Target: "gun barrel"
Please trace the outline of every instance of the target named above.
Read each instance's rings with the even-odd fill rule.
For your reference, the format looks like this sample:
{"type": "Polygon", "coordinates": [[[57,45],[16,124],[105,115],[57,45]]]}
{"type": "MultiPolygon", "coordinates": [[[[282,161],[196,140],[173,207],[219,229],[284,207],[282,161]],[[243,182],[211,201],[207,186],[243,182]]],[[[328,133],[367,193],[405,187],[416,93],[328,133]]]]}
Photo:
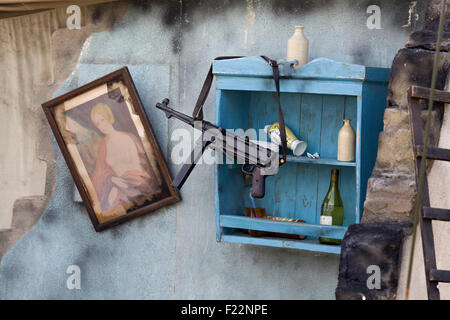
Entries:
{"type": "Polygon", "coordinates": [[[194,120],[193,118],[188,116],[169,107],[168,108],[169,99],[164,99],[161,103],[157,103],[156,106],[159,109],[163,110],[165,113],[167,118],[175,117],[176,118],[192,126],[194,126],[194,120]]]}

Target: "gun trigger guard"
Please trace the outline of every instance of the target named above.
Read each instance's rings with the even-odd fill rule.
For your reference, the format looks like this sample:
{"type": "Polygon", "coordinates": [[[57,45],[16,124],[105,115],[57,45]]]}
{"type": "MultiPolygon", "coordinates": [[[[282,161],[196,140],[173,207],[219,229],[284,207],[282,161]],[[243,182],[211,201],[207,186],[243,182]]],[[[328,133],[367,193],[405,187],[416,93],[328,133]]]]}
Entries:
{"type": "Polygon", "coordinates": [[[250,164],[243,164],[241,169],[243,173],[249,175],[253,175],[253,172],[255,168],[255,166],[250,164]],[[249,169],[246,169],[247,168],[249,169]]]}

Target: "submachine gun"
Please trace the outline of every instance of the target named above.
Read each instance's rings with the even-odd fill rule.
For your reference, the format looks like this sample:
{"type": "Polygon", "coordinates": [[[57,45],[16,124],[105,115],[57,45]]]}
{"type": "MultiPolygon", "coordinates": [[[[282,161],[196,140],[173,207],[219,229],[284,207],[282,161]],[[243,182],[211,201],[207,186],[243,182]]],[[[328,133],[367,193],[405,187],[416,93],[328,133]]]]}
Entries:
{"type": "Polygon", "coordinates": [[[163,110],[168,118],[174,117],[190,125],[195,128],[201,129],[202,135],[195,143],[193,151],[173,181],[172,185],[178,189],[182,187],[207,147],[211,148],[223,154],[228,158],[236,160],[243,165],[243,171],[248,174],[252,174],[252,188],[251,195],[255,198],[260,198],[264,197],[265,191],[265,179],[267,175],[273,175],[278,173],[278,152],[272,150],[249,140],[249,137],[240,137],[230,132],[207,121],[201,120],[195,120],[191,117],[174,110],[168,106],[169,100],[165,99],[160,103],[155,104],[157,108],[163,110]]]}
{"type": "MultiPolygon", "coordinates": [[[[252,185],[251,196],[254,198],[263,198],[265,194],[265,180],[266,176],[278,173],[279,165],[285,164],[287,151],[286,131],[281,107],[280,98],[279,71],[277,62],[264,56],[261,56],[272,68],[277,96],[278,108],[278,116],[280,127],[280,135],[283,153],[281,158],[278,152],[265,147],[257,143],[250,141],[248,137],[241,137],[234,134],[203,119],[203,105],[210,90],[213,78],[212,65],[206,78],[193,112],[193,117],[188,116],[169,107],[169,99],[165,99],[160,103],[155,104],[157,108],[163,110],[168,118],[174,117],[202,131],[202,136],[196,141],[191,155],[181,169],[173,181],[171,185],[180,190],[204,152],[207,147],[211,148],[223,154],[228,158],[237,160],[239,163],[243,163],[242,172],[252,175],[252,185]]],[[[240,58],[242,57],[219,57],[213,60],[219,60],[240,58]]]]}

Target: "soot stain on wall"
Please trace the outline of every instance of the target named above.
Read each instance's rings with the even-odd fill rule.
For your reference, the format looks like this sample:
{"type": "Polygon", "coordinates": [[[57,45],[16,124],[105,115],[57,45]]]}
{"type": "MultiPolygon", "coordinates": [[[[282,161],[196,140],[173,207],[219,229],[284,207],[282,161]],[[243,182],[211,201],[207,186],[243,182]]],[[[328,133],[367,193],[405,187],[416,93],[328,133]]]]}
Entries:
{"type": "Polygon", "coordinates": [[[352,52],[352,53],[354,57],[354,63],[362,65],[367,65],[368,61],[369,61],[372,54],[370,46],[366,44],[362,45],[355,46],[352,52]]]}
{"type": "MultiPolygon", "coordinates": [[[[200,10],[202,16],[207,17],[223,15],[224,11],[234,9],[237,7],[242,11],[246,10],[247,1],[241,0],[228,0],[224,1],[214,0],[210,1],[202,0],[171,0],[167,1],[161,0],[132,0],[131,5],[142,11],[147,12],[151,10],[153,6],[160,6],[164,7],[161,21],[164,26],[172,31],[176,29],[171,41],[172,51],[175,54],[180,54],[183,42],[182,37],[182,32],[190,30],[194,23],[201,23],[201,21],[195,21],[194,15],[200,10]]],[[[408,13],[411,1],[407,0],[392,1],[384,0],[362,0],[349,3],[333,0],[320,0],[316,1],[306,0],[301,1],[295,0],[275,0],[260,2],[261,1],[250,0],[254,6],[258,8],[262,5],[271,8],[276,15],[305,15],[325,8],[329,8],[338,5],[346,5],[348,9],[360,14],[362,20],[366,19],[371,15],[365,11],[371,5],[378,5],[381,9],[382,28],[392,27],[401,29],[403,25],[407,23],[409,14],[408,13]]],[[[418,0],[415,11],[420,13],[419,17],[422,22],[427,0],[418,0]]],[[[355,49],[356,58],[357,63],[364,63],[367,53],[363,53],[363,48],[359,49],[355,49]]],[[[412,31],[404,28],[405,32],[412,31]]],[[[339,19],[338,14],[334,18],[339,19]]]]}
{"type": "Polygon", "coordinates": [[[313,1],[309,0],[298,1],[288,0],[279,0],[275,1],[272,1],[271,5],[272,11],[278,15],[281,14],[307,14],[324,7],[328,6],[328,7],[333,5],[337,2],[334,0],[317,0],[313,1]]]}
{"type": "Polygon", "coordinates": [[[179,3],[172,2],[168,4],[164,14],[162,20],[165,26],[172,27],[170,26],[176,25],[180,22],[180,18],[181,10],[179,3]]]}
{"type": "MultiPolygon", "coordinates": [[[[90,245],[82,250],[78,256],[77,256],[73,262],[73,264],[79,266],[81,270],[90,270],[88,265],[105,264],[110,262],[108,261],[112,258],[112,254],[110,250],[103,248],[101,248],[95,245],[90,245]]],[[[88,289],[87,287],[83,289],[88,289]]],[[[87,283],[86,281],[83,283],[87,283]]]]}
{"type": "Polygon", "coordinates": [[[101,19],[103,12],[103,11],[101,7],[96,7],[94,11],[93,10],[91,18],[94,23],[96,23],[101,19]]]}
{"type": "Polygon", "coordinates": [[[42,233],[39,233],[38,236],[39,241],[43,243],[47,242],[48,240],[46,236],[42,233]]]}
{"type": "Polygon", "coordinates": [[[110,228],[110,232],[112,236],[114,239],[118,239],[122,237],[123,233],[121,230],[122,228],[120,226],[116,226],[118,227],[115,227],[111,229],[110,228]]]}
{"type": "Polygon", "coordinates": [[[6,279],[10,280],[19,278],[21,274],[23,271],[22,265],[16,262],[16,263],[11,264],[2,266],[2,276],[6,279]]]}
{"type": "Polygon", "coordinates": [[[46,223],[47,224],[53,224],[58,218],[58,214],[55,210],[49,209],[48,208],[46,214],[42,216],[42,222],[46,223]]]}
{"type": "Polygon", "coordinates": [[[131,3],[132,6],[142,11],[147,13],[151,11],[153,6],[160,6],[164,8],[163,10],[164,12],[161,18],[162,25],[172,31],[176,30],[175,31],[172,37],[171,44],[172,42],[172,52],[175,54],[179,54],[181,51],[181,37],[180,30],[182,22],[182,10],[184,6],[184,1],[171,0],[167,1],[161,0],[133,0],[131,3]]]}
{"type": "Polygon", "coordinates": [[[102,23],[102,20],[106,21],[106,25],[110,28],[112,28],[116,23],[120,17],[117,14],[115,10],[110,10],[109,8],[115,4],[105,3],[107,4],[102,4],[95,6],[95,7],[91,14],[90,18],[93,24],[97,24],[102,23]],[[105,19],[104,14],[106,12],[107,12],[107,16],[105,19]]]}
{"type": "Polygon", "coordinates": [[[165,1],[163,0],[133,0],[130,5],[136,8],[143,12],[147,13],[151,11],[153,6],[157,6],[164,7],[164,13],[161,18],[163,25],[170,28],[178,23],[180,19],[181,14],[181,10],[184,5],[184,1],[172,0],[165,1]]]}
{"type": "Polygon", "coordinates": [[[182,36],[181,31],[188,31],[192,27],[193,17],[195,13],[199,10],[201,11],[203,16],[219,15],[224,13],[224,8],[228,9],[236,5],[242,6],[242,10],[245,10],[245,1],[236,0],[232,1],[184,1],[172,0],[168,1],[158,0],[132,0],[131,5],[142,11],[147,12],[151,10],[153,6],[162,6],[164,12],[161,18],[162,25],[172,31],[175,31],[171,41],[172,51],[175,54],[179,54],[182,49],[182,36]]]}

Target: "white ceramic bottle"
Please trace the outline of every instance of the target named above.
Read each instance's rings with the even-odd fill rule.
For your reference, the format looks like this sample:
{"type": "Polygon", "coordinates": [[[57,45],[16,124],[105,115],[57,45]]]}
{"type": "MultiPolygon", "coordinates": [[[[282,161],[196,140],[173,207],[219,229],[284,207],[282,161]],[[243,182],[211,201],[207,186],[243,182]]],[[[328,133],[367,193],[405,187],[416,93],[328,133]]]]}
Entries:
{"type": "Polygon", "coordinates": [[[337,161],[344,161],[348,162],[355,161],[355,143],[356,139],[355,132],[350,124],[351,119],[343,119],[344,124],[338,134],[338,150],[337,161]]]}
{"type": "Polygon", "coordinates": [[[308,52],[309,42],[307,38],[305,37],[303,32],[304,26],[295,26],[295,31],[292,37],[288,40],[287,51],[287,61],[294,60],[294,59],[298,61],[298,65],[294,65],[294,69],[298,69],[304,65],[308,62],[308,52]]]}

